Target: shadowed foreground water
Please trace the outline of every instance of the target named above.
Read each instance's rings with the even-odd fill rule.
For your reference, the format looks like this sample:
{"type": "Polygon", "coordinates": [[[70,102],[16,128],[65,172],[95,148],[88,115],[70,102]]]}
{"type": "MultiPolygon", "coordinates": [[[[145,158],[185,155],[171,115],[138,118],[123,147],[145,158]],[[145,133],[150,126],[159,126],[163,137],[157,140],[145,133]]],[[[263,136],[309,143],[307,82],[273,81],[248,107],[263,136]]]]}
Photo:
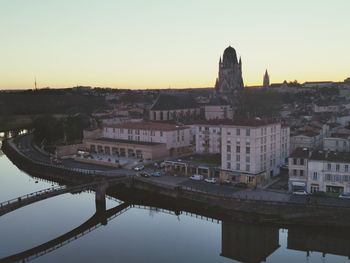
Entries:
{"type": "MultiPolygon", "coordinates": [[[[331,231],[308,228],[291,228],[287,230],[271,226],[252,225],[226,221],[217,223],[182,214],[178,216],[157,211],[140,208],[131,208],[88,234],[36,259],[32,262],[177,262],[260,262],[264,260],[271,262],[350,262],[347,257],[350,253],[350,236],[340,231],[336,234],[331,231]],[[314,252],[310,251],[322,251],[328,253],[314,252]]],[[[0,217],[0,258],[21,252],[51,240],[77,227],[94,215],[95,211],[95,197],[93,193],[67,194],[39,202],[20,209],[0,217]]],[[[53,183],[35,179],[19,170],[0,152],[0,201],[4,201],[21,195],[52,186],[53,183]]],[[[107,209],[120,205],[115,201],[107,200],[107,209]]]]}

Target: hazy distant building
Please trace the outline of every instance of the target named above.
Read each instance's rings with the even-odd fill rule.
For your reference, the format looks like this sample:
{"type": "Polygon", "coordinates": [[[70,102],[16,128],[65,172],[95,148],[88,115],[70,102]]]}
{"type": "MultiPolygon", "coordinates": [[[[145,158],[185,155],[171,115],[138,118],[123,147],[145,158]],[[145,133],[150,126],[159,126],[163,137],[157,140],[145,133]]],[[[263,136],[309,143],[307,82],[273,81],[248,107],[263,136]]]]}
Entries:
{"type": "Polygon", "coordinates": [[[270,80],[269,75],[266,69],[263,79],[263,88],[268,88],[270,85],[270,80]]]}
{"type": "Polygon", "coordinates": [[[242,63],[240,58],[238,63],[236,52],[235,49],[230,46],[224,50],[222,61],[220,56],[219,64],[219,68],[218,77],[216,80],[215,89],[217,95],[228,100],[228,101],[233,102],[236,97],[238,92],[243,89],[242,68],[242,63]]]}
{"type": "Polygon", "coordinates": [[[152,106],[150,110],[149,118],[153,121],[175,121],[184,122],[199,119],[201,111],[195,100],[188,94],[163,94],[161,93],[156,100],[152,106]]]}

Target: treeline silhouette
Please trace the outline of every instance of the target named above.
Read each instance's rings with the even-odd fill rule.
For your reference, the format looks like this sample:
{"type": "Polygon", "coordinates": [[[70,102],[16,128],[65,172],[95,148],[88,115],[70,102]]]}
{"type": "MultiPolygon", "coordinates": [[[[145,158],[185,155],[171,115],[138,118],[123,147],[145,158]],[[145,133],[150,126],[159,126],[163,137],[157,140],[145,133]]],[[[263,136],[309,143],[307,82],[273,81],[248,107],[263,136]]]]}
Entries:
{"type": "Polygon", "coordinates": [[[100,96],[92,96],[71,92],[64,90],[58,90],[49,89],[45,90],[30,90],[19,92],[0,92],[0,116],[4,117],[9,115],[30,114],[79,113],[91,113],[96,109],[105,105],[104,97],[100,96]]]}

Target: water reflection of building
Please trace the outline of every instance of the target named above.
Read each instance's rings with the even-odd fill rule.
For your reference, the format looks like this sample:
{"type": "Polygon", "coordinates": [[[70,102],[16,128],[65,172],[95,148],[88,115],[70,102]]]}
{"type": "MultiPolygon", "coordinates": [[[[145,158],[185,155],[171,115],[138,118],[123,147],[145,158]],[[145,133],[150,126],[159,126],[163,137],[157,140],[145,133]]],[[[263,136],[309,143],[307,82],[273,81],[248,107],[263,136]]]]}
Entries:
{"type": "Polygon", "coordinates": [[[278,227],[258,225],[238,223],[237,222],[223,221],[222,224],[222,249],[221,256],[236,260],[243,262],[252,263],[265,261],[267,257],[280,247],[279,242],[279,231],[278,227]]]}
{"type": "Polygon", "coordinates": [[[317,228],[288,228],[288,243],[287,248],[295,250],[304,251],[308,254],[311,252],[322,252],[324,257],[326,254],[335,254],[341,256],[347,256],[350,260],[350,230],[346,229],[345,230],[341,229],[317,228]]]}

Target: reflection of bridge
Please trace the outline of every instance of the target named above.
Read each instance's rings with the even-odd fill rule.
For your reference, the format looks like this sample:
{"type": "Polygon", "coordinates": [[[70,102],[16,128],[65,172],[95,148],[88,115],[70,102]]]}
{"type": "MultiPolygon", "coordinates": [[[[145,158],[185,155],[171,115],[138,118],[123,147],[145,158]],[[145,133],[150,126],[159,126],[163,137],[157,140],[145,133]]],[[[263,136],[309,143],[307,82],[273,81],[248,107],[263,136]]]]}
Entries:
{"type": "Polygon", "coordinates": [[[128,203],[123,203],[115,207],[110,209],[106,211],[100,210],[97,205],[96,209],[96,213],[92,217],[82,224],[76,228],[58,237],[40,245],[22,252],[0,259],[1,262],[14,262],[18,261],[22,262],[29,261],[44,255],[53,251],[85,235],[98,228],[102,225],[106,225],[108,221],[113,219],[126,211],[130,208],[128,203]]]}
{"type": "Polygon", "coordinates": [[[4,202],[0,203],[0,216],[1,216],[12,211],[33,203],[56,196],[61,195],[66,193],[79,192],[89,189],[94,189],[96,192],[96,200],[104,201],[104,198],[106,193],[106,189],[111,186],[121,183],[127,179],[127,177],[116,177],[118,178],[113,178],[106,180],[91,183],[75,186],[58,186],[42,190],[32,193],[15,198],[4,202]]]}

